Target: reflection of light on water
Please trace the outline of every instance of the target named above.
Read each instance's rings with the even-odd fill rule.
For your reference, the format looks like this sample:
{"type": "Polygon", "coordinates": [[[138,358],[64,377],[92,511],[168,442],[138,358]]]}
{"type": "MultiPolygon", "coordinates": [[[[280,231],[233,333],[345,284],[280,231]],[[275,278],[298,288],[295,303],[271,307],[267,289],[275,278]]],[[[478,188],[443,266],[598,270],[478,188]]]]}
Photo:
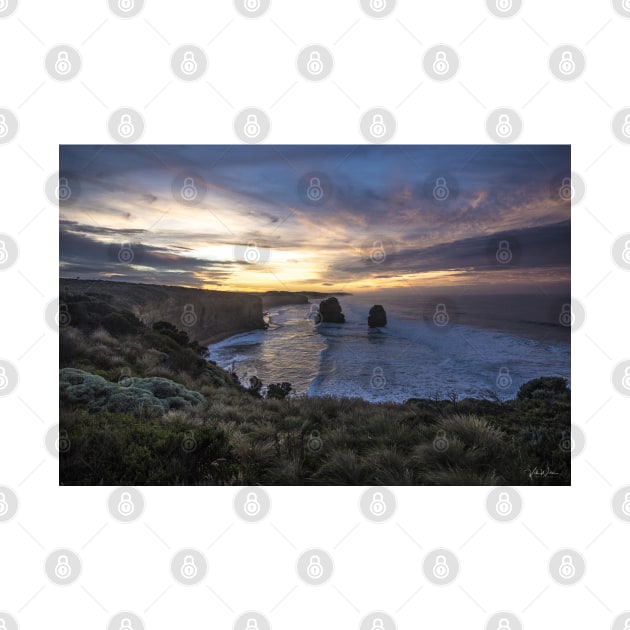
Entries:
{"type": "Polygon", "coordinates": [[[436,393],[456,392],[461,396],[482,397],[485,390],[497,390],[496,379],[500,367],[509,365],[513,386],[497,393],[504,398],[513,398],[522,382],[542,376],[557,376],[570,377],[570,345],[543,344],[533,340],[483,329],[457,326],[445,334],[443,330],[436,334],[434,327],[417,318],[402,319],[402,312],[388,307],[388,327],[383,329],[368,329],[366,305],[352,304],[344,300],[342,304],[347,324],[321,324],[316,326],[309,317],[310,305],[297,305],[272,309],[269,313],[269,329],[236,336],[211,347],[210,358],[223,367],[232,365],[241,380],[251,369],[264,384],[289,381],[297,394],[361,397],[370,400],[405,400],[412,397],[429,397],[436,393]],[[375,367],[382,369],[387,386],[377,390],[369,385],[375,367]]]}

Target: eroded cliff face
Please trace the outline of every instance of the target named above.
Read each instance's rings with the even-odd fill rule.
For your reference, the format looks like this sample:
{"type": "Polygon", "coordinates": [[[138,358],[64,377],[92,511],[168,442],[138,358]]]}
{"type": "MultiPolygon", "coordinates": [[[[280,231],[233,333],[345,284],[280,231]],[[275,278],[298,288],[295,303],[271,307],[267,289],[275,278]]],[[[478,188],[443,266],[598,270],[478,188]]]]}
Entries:
{"type": "Polygon", "coordinates": [[[130,310],[140,319],[149,326],[158,321],[166,321],[187,332],[191,340],[206,344],[228,335],[243,331],[264,328],[262,298],[245,293],[214,291],[168,286],[99,281],[60,279],[60,288],[76,293],[92,293],[110,296],[113,304],[118,304],[130,310]]]}

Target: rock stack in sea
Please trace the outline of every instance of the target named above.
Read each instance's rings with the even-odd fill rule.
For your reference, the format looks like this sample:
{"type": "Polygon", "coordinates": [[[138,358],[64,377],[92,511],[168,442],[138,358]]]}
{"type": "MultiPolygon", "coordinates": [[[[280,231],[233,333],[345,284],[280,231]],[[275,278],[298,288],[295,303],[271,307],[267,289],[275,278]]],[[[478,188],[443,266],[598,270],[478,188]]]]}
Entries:
{"type": "Polygon", "coordinates": [[[385,327],[387,323],[387,319],[385,310],[382,305],[375,305],[369,310],[368,323],[369,328],[381,327],[385,327]]]}
{"type": "Polygon", "coordinates": [[[319,312],[321,316],[322,322],[329,323],[345,323],[345,318],[338,300],[334,297],[329,297],[321,301],[319,307],[319,312]]]}

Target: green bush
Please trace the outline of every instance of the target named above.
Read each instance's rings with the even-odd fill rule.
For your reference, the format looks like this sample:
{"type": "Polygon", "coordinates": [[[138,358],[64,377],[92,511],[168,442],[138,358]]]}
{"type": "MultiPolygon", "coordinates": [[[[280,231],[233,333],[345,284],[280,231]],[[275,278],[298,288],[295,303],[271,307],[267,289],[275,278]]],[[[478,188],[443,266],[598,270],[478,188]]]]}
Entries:
{"type": "Polygon", "coordinates": [[[570,391],[567,385],[567,379],[558,377],[540,377],[523,384],[517,394],[517,400],[529,400],[533,399],[544,400],[570,400],[570,391]]]}
{"type": "Polygon", "coordinates": [[[274,399],[282,399],[286,398],[291,391],[292,387],[290,383],[286,382],[276,383],[268,385],[267,394],[267,398],[274,399]]]}
{"type": "Polygon", "coordinates": [[[182,422],[138,421],[132,414],[103,411],[96,417],[85,410],[63,411],[60,419],[61,425],[67,433],[70,446],[67,452],[60,453],[60,479],[64,484],[79,485],[206,485],[227,484],[235,477],[235,464],[226,436],[221,430],[207,425],[199,426],[182,422]]]}
{"type": "Polygon", "coordinates": [[[102,325],[107,331],[113,335],[130,335],[136,333],[143,325],[137,317],[128,311],[124,311],[120,312],[111,312],[102,319],[102,325]]]}
{"type": "Polygon", "coordinates": [[[158,321],[153,324],[152,328],[153,330],[174,340],[179,346],[188,346],[190,342],[188,334],[184,331],[179,330],[171,323],[163,321],[158,321]]]}
{"type": "Polygon", "coordinates": [[[62,368],[60,372],[60,399],[62,404],[77,405],[85,405],[93,413],[103,411],[131,413],[137,416],[163,414],[170,410],[203,404],[206,400],[200,393],[188,390],[182,385],[164,378],[152,377],[147,378],[127,377],[121,378],[119,383],[110,382],[100,376],[72,368],[62,368]]]}

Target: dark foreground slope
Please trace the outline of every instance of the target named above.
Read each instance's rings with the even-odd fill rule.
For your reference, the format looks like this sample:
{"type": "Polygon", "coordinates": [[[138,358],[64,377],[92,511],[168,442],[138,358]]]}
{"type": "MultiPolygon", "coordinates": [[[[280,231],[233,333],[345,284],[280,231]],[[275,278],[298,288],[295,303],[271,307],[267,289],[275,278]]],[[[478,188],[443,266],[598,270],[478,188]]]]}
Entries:
{"type": "Polygon", "coordinates": [[[236,376],[204,360],[205,349],[172,324],[158,321],[147,327],[130,311],[91,295],[61,293],[61,303],[75,304],[60,321],[60,430],[64,438],[60,461],[60,483],[70,485],[209,485],[213,484],[266,485],[491,485],[570,484],[570,394],[563,379],[538,379],[523,386],[515,401],[415,399],[404,404],[373,404],[357,399],[291,398],[289,383],[263,384],[254,379],[244,389],[236,376]]]}

